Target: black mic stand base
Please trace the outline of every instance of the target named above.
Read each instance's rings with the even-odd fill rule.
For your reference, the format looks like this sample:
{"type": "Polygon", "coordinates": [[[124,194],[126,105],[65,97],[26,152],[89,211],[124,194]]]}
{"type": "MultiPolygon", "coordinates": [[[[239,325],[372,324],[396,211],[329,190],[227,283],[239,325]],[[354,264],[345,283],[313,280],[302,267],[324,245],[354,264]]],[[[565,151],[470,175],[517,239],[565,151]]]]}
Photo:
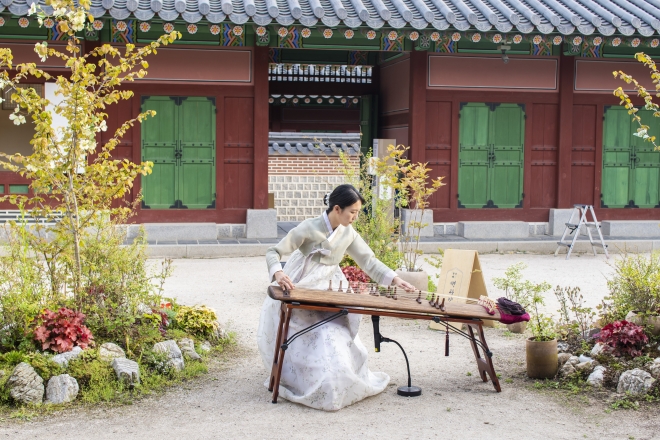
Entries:
{"type": "Polygon", "coordinates": [[[420,396],[422,393],[422,389],[416,386],[402,386],[397,389],[397,394],[401,396],[408,397],[413,397],[420,396]]]}

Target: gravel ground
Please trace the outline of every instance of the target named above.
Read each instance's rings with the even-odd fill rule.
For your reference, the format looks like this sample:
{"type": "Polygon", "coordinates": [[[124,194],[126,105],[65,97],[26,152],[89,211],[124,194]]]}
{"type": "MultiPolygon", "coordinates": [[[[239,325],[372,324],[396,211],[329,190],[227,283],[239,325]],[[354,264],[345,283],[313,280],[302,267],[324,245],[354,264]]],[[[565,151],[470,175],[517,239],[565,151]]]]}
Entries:
{"type": "MultiPolygon", "coordinates": [[[[502,393],[495,393],[491,384],[480,382],[468,341],[455,336],[451,338],[450,357],[444,357],[444,334],[428,330],[426,322],[385,318],[381,319],[381,333],[402,343],[410,359],[414,384],[423,388],[423,395],[414,399],[396,396],[396,387],[406,383],[405,364],[399,350],[391,344],[384,345],[381,352],[370,355],[370,368],[375,371],[386,371],[393,379],[385,392],[334,413],[318,411],[282,400],[274,406],[263,383],[268,377],[256,348],[256,332],[260,310],[268,281],[263,257],[206,260],[176,260],[174,276],[166,282],[166,293],[186,304],[208,304],[216,309],[221,320],[237,333],[239,347],[225,364],[200,380],[171,390],[162,395],[143,399],[130,406],[67,410],[30,422],[4,421],[0,426],[0,438],[50,438],[89,439],[124,438],[149,439],[176,438],[205,439],[242,437],[251,438],[349,438],[362,437],[411,438],[574,439],[660,439],[659,407],[637,411],[606,412],[607,406],[583,396],[567,398],[534,390],[531,381],[524,379],[524,337],[506,336],[501,329],[486,329],[486,336],[494,355],[495,369],[502,374],[502,393]]],[[[569,262],[550,255],[481,255],[482,268],[492,297],[497,294],[492,285],[492,277],[502,275],[508,265],[521,261],[528,263],[527,277],[535,281],[546,280],[552,284],[579,286],[589,305],[595,306],[606,293],[606,276],[612,271],[602,256],[575,256],[569,262]]],[[[363,319],[360,335],[367,348],[372,346],[371,320],[363,319]]],[[[558,305],[549,291],[547,311],[555,311],[558,305]]]]}

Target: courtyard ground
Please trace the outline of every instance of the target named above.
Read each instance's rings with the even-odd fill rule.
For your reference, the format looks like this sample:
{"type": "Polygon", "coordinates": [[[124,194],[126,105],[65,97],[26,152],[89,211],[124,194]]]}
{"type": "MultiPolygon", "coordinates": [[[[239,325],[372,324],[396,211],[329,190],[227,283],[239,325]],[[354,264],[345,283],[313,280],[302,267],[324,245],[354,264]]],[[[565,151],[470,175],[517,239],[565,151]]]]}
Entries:
{"type": "MultiPolygon", "coordinates": [[[[444,334],[428,330],[427,322],[382,318],[381,333],[398,341],[406,348],[411,364],[413,383],[423,389],[423,395],[414,399],[396,396],[396,387],[406,383],[405,366],[400,350],[386,343],[380,353],[369,354],[371,370],[388,372],[392,379],[390,386],[382,393],[334,413],[318,411],[282,400],[274,406],[264,385],[268,375],[256,348],[256,335],[259,316],[268,281],[264,257],[194,260],[175,260],[175,274],[165,283],[166,294],[185,304],[206,304],[215,308],[221,321],[238,334],[238,345],[226,362],[199,380],[173,389],[161,395],[145,398],[129,406],[102,406],[61,411],[27,422],[8,420],[0,422],[0,438],[41,439],[49,438],[88,439],[124,438],[147,439],[183,438],[188,439],[245,438],[351,438],[554,439],[660,439],[660,410],[657,405],[638,411],[611,411],[608,405],[586,396],[549,393],[534,389],[533,382],[524,378],[524,336],[508,335],[501,329],[486,329],[487,340],[494,355],[495,368],[501,375],[502,393],[495,393],[491,384],[479,380],[469,343],[464,339],[452,336],[449,358],[444,356],[444,334]]],[[[526,277],[534,281],[548,281],[551,285],[580,286],[589,306],[595,306],[606,294],[606,276],[613,271],[602,256],[573,256],[570,261],[545,255],[512,254],[504,255],[493,254],[479,256],[491,297],[499,293],[492,287],[492,277],[502,275],[507,266],[520,261],[527,263],[526,277]]],[[[373,344],[370,319],[362,320],[360,337],[370,351],[373,344]]],[[[547,292],[547,312],[556,311],[557,305],[552,292],[547,292]]]]}

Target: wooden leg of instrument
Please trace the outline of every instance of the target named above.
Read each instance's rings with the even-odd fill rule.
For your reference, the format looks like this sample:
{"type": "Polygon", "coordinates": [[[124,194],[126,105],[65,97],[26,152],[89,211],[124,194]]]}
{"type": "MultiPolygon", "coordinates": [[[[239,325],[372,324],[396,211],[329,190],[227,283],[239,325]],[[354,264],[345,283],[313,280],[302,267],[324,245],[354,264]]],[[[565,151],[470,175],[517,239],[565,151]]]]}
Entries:
{"type": "Polygon", "coordinates": [[[481,378],[485,382],[490,378],[496,391],[501,393],[501,387],[493,366],[492,358],[485,353],[482,359],[479,348],[476,343],[475,330],[483,347],[487,350],[489,349],[485,340],[482,323],[481,322],[477,324],[467,324],[469,334],[471,339],[470,340],[481,378]]]}
{"type": "Polygon", "coordinates": [[[279,385],[281,377],[281,374],[284,357],[286,350],[280,346],[282,346],[288,337],[289,322],[290,322],[292,312],[292,308],[286,307],[283,303],[284,315],[284,323],[281,336],[279,343],[279,354],[276,369],[273,386],[273,394],[272,403],[277,403],[277,400],[279,392],[279,385]]]}
{"type": "Polygon", "coordinates": [[[275,345],[274,355],[269,386],[268,391],[271,392],[273,391],[273,386],[277,369],[279,354],[281,347],[282,342],[281,341],[282,329],[284,324],[285,312],[285,306],[286,305],[282,304],[280,310],[280,317],[275,345]]]}

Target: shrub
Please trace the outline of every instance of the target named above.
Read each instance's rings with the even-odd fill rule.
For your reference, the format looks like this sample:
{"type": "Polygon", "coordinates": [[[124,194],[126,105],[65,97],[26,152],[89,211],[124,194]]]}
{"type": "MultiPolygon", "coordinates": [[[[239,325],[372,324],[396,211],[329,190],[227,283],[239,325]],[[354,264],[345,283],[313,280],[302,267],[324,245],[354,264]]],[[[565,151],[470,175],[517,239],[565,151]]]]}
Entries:
{"type": "Polygon", "coordinates": [[[559,312],[560,320],[558,327],[558,331],[564,339],[573,342],[585,339],[593,325],[596,314],[592,309],[584,306],[584,299],[578,286],[574,288],[568,287],[563,288],[557,285],[554,293],[559,302],[560,306],[559,312]]]}
{"type": "Polygon", "coordinates": [[[357,267],[353,266],[346,266],[341,269],[344,275],[350,283],[360,282],[364,283],[368,283],[371,281],[367,274],[363,271],[357,267]]]}
{"type": "Polygon", "coordinates": [[[597,336],[598,341],[612,348],[612,353],[616,356],[627,356],[634,357],[641,356],[644,344],[648,343],[648,339],[642,327],[628,321],[623,320],[611,323],[605,326],[597,336]]]}
{"type": "Polygon", "coordinates": [[[506,269],[504,277],[497,277],[493,278],[493,284],[499,289],[505,291],[505,296],[509,299],[522,305],[527,310],[533,303],[534,295],[550,290],[551,286],[546,282],[536,284],[523,279],[522,271],[527,267],[523,262],[512,265],[506,269]]]}
{"type": "Polygon", "coordinates": [[[219,328],[215,311],[207,306],[202,305],[200,306],[180,306],[177,312],[176,319],[178,327],[192,335],[202,338],[216,339],[219,328]]]}
{"type": "Polygon", "coordinates": [[[52,377],[58,375],[62,373],[62,369],[59,364],[53,361],[51,357],[44,355],[40,353],[30,353],[27,357],[28,363],[34,368],[38,375],[42,377],[45,383],[52,377]]]}
{"type": "Polygon", "coordinates": [[[56,313],[47,309],[36,319],[40,325],[35,329],[34,334],[35,339],[40,342],[44,350],[49,349],[57,353],[61,353],[69,351],[76,345],[85,350],[92,341],[93,337],[89,329],[83,323],[86,317],[81,313],[62,307],[56,313]]]}
{"type": "Polygon", "coordinates": [[[614,262],[615,274],[608,282],[609,294],[601,306],[605,322],[612,322],[624,319],[629,311],[634,311],[643,314],[655,314],[660,313],[660,253],[655,252],[648,257],[641,255],[625,255],[614,262]]]}

